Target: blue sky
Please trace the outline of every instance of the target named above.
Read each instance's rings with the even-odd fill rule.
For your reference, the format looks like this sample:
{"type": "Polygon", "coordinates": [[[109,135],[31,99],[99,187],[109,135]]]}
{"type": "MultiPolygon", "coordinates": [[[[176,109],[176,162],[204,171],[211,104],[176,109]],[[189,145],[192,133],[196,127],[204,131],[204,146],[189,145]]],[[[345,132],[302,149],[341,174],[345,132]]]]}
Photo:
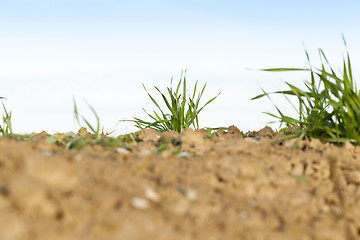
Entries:
{"type": "MultiPolygon", "coordinates": [[[[301,67],[305,65],[304,44],[316,63],[317,48],[321,47],[335,66],[340,66],[344,49],[341,34],[345,35],[353,62],[355,74],[360,61],[360,34],[358,29],[360,1],[225,1],[109,1],[74,0],[20,1],[0,1],[0,79],[1,83],[0,96],[8,97],[5,103],[13,112],[13,125],[16,132],[46,131],[50,132],[75,130],[77,127],[72,117],[72,96],[77,99],[81,111],[87,118],[93,119],[82,99],[86,99],[98,112],[106,129],[111,130],[120,119],[130,119],[134,116],[146,118],[142,106],[150,111],[154,109],[142,88],[142,82],[150,89],[154,84],[164,90],[169,85],[171,76],[178,80],[182,69],[187,69],[188,82],[192,85],[197,79],[201,84],[208,83],[204,98],[209,98],[221,91],[221,95],[200,114],[200,125],[213,127],[235,125],[245,131],[259,129],[272,119],[261,113],[275,110],[268,100],[249,101],[250,98],[260,93],[260,86],[269,91],[284,88],[284,80],[300,85],[306,76],[298,74],[276,74],[250,70],[271,67],[301,67]]],[[[115,127],[121,132],[135,130],[130,123],[121,123],[115,127]]],[[[279,105],[288,110],[288,106],[280,99],[279,105]]]]}

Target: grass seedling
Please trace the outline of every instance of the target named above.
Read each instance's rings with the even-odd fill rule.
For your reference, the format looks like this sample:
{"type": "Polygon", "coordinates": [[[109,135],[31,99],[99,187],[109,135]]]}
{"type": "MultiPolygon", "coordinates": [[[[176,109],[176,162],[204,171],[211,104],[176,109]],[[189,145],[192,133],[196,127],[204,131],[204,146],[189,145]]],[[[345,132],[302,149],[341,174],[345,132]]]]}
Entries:
{"type": "Polygon", "coordinates": [[[143,83],[143,87],[151,100],[155,105],[159,112],[154,111],[153,114],[149,114],[145,109],[143,109],[152,120],[153,121],[146,121],[135,117],[134,120],[129,120],[134,122],[136,127],[140,129],[151,128],[161,132],[173,130],[180,132],[184,129],[188,128],[192,125],[195,129],[199,129],[199,123],[198,116],[202,109],[217,98],[220,93],[206,102],[201,108],[200,105],[200,100],[206,87],[206,82],[201,90],[196,94],[198,81],[196,81],[192,95],[187,97],[186,78],[186,71],[182,71],[180,79],[175,90],[172,87],[173,78],[171,78],[171,86],[167,88],[168,98],[155,86],[155,88],[160,94],[169,112],[166,114],[157,102],[150,94],[143,83]]]}
{"type": "Polygon", "coordinates": [[[86,118],[79,114],[78,108],[75,99],[73,99],[74,107],[74,117],[78,124],[80,128],[79,133],[75,134],[71,132],[64,134],[60,133],[49,136],[47,139],[48,142],[57,144],[61,146],[65,146],[66,149],[80,149],[85,146],[94,144],[98,144],[108,148],[119,146],[123,146],[124,144],[122,140],[123,139],[108,137],[112,132],[108,133],[104,133],[104,127],[100,127],[100,119],[94,108],[85,100],[85,102],[88,106],[95,117],[96,121],[96,125],[89,122],[86,118]],[[82,126],[81,119],[92,133],[92,135],[87,133],[86,129],[82,126]]]}
{"type": "Polygon", "coordinates": [[[96,119],[96,126],[91,124],[90,123],[86,118],[79,114],[77,106],[75,99],[73,99],[74,107],[74,117],[76,120],[78,124],[81,129],[82,125],[80,119],[80,118],[84,121],[87,126],[92,132],[94,136],[95,139],[98,140],[100,139],[102,135],[110,135],[112,132],[104,134],[104,127],[100,128],[100,119],[94,108],[85,100],[85,102],[88,106],[94,115],[96,119]],[[101,128],[101,133],[100,131],[101,128]]]}
{"type": "Polygon", "coordinates": [[[3,102],[2,103],[3,108],[4,112],[3,119],[3,123],[4,124],[0,125],[0,132],[2,136],[9,137],[13,135],[12,129],[11,118],[12,116],[12,112],[7,111],[7,110],[3,102]]]}
{"type": "MultiPolygon", "coordinates": [[[[297,108],[294,106],[298,114],[298,118],[291,117],[284,114],[275,106],[279,115],[268,113],[267,114],[273,117],[278,118],[281,124],[285,124],[288,136],[288,138],[296,137],[300,140],[304,138],[318,138],[322,140],[340,143],[348,141],[358,145],[360,142],[360,93],[357,89],[353,78],[351,62],[345,39],[343,39],[346,50],[346,56],[343,60],[342,72],[338,75],[332,68],[323,51],[319,48],[319,53],[321,61],[321,68],[312,67],[308,52],[305,51],[309,66],[305,68],[282,68],[262,69],[265,71],[275,72],[284,71],[306,71],[310,73],[310,81],[304,81],[305,91],[287,82],[288,90],[274,92],[272,93],[283,94],[292,105],[292,103],[287,96],[295,96],[299,104],[297,108]]],[[[269,97],[269,94],[263,90],[263,94],[257,96],[251,99],[257,99],[265,96],[269,97]]]]}

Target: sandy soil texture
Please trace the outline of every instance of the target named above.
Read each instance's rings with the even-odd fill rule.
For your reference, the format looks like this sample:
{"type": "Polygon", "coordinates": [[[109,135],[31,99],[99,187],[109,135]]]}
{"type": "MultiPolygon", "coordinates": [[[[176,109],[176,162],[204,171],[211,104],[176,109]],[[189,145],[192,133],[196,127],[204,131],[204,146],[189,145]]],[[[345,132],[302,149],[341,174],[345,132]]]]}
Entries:
{"type": "Polygon", "coordinates": [[[297,149],[292,148],[294,141],[278,142],[279,136],[269,128],[265,128],[244,138],[236,127],[231,126],[228,132],[220,131],[211,135],[203,130],[194,131],[190,129],[181,133],[167,132],[160,135],[151,130],[142,130],[139,134],[140,142],[130,144],[127,148],[105,148],[98,145],[85,147],[77,151],[71,151],[47,142],[39,135],[27,142],[0,138],[0,240],[80,240],[115,240],[170,239],[174,240],[199,239],[213,240],[222,239],[276,239],[280,240],[296,239],[307,240],[318,239],[351,240],[360,238],[360,148],[350,144],[340,147],[314,140],[300,142],[297,149]]]}

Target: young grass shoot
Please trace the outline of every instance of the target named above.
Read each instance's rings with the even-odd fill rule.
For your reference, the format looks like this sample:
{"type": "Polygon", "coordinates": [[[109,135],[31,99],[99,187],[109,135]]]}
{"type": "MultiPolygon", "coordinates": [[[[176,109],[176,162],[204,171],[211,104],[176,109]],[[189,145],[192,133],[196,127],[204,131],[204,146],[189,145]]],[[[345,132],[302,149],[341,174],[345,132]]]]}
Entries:
{"type": "MultiPolygon", "coordinates": [[[[3,102],[2,101],[3,111],[4,109],[4,114],[2,118],[3,122],[1,126],[0,124],[0,133],[2,136],[9,137],[13,135],[11,119],[12,115],[12,112],[7,110],[3,102]]],[[[3,99],[2,96],[0,99],[3,99]]]]}
{"type": "Polygon", "coordinates": [[[152,120],[153,121],[147,121],[134,117],[134,120],[129,120],[134,122],[136,127],[140,129],[151,128],[161,132],[173,130],[179,132],[191,126],[198,130],[199,126],[199,121],[198,116],[205,106],[206,106],[217,98],[220,93],[206,102],[203,106],[200,106],[200,101],[207,84],[205,83],[201,90],[196,94],[198,83],[198,81],[196,81],[192,94],[187,97],[186,71],[182,71],[181,76],[176,88],[174,90],[172,87],[173,78],[171,78],[171,86],[167,88],[168,96],[167,98],[155,85],[155,88],[160,94],[167,108],[168,112],[165,112],[160,106],[153,96],[151,96],[143,83],[143,87],[151,100],[159,111],[158,112],[154,111],[153,114],[148,113],[143,107],[143,109],[152,120]]]}
{"type": "Polygon", "coordinates": [[[85,102],[88,106],[92,112],[96,119],[96,125],[91,124],[86,118],[79,114],[77,105],[75,99],[73,99],[74,107],[74,117],[76,120],[78,124],[81,129],[79,130],[83,130],[80,118],[84,121],[87,126],[92,132],[96,140],[100,139],[102,135],[106,136],[111,134],[113,132],[108,133],[104,133],[104,127],[101,128],[100,125],[100,119],[94,108],[85,100],[85,102]]]}

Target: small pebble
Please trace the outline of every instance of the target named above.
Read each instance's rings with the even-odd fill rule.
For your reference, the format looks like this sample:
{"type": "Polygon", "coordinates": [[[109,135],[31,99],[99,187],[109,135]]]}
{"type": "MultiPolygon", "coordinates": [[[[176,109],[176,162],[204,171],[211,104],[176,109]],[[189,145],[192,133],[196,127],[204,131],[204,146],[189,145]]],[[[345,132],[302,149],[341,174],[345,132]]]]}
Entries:
{"type": "Polygon", "coordinates": [[[187,199],[192,201],[196,199],[197,195],[197,194],[196,190],[194,190],[190,189],[192,190],[187,190],[185,194],[185,195],[187,199]]]}
{"type": "Polygon", "coordinates": [[[186,193],[186,189],[183,185],[179,184],[177,187],[177,190],[183,194],[185,195],[186,193]]]}
{"type": "Polygon", "coordinates": [[[157,192],[151,188],[146,188],[145,191],[145,197],[150,200],[154,202],[158,202],[160,199],[160,198],[157,192]]]}
{"type": "Polygon", "coordinates": [[[176,155],[177,159],[178,158],[186,157],[185,158],[191,157],[191,154],[190,153],[185,151],[186,152],[182,152],[176,155]]]}
{"type": "Polygon", "coordinates": [[[129,150],[125,148],[119,147],[119,149],[118,147],[116,151],[120,154],[128,155],[130,152],[129,150]]]}
{"type": "Polygon", "coordinates": [[[133,208],[134,206],[134,208],[143,210],[149,208],[150,205],[148,200],[143,198],[135,197],[131,199],[131,204],[133,208]]]}

